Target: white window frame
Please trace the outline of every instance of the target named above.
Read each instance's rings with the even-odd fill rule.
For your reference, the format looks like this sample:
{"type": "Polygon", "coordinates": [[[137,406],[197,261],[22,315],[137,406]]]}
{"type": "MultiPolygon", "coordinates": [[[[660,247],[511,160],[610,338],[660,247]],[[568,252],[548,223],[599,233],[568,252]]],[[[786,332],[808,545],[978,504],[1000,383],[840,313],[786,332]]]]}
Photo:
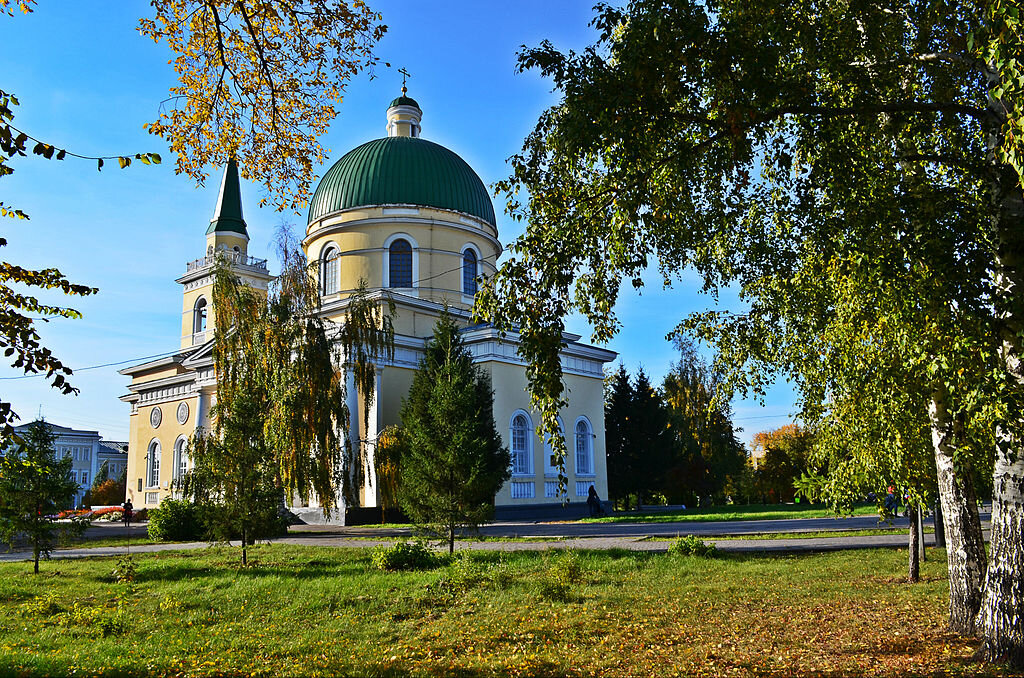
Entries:
{"type": "MultiPolygon", "coordinates": [[[[558,467],[551,464],[551,459],[553,455],[549,436],[545,433],[544,448],[544,460],[543,458],[544,472],[546,477],[557,477],[559,473],[558,467]]],[[[564,422],[559,415],[558,424],[564,440],[565,432],[564,422]]]]}
{"type": "Polygon", "coordinates": [[[176,481],[180,480],[183,474],[183,470],[187,471],[189,460],[185,447],[187,444],[187,440],[185,436],[179,436],[174,445],[174,449],[172,475],[172,479],[176,481]]]}
{"type": "Polygon", "coordinates": [[[575,467],[577,476],[586,477],[591,477],[595,476],[594,454],[594,441],[595,437],[592,424],[586,416],[581,416],[577,418],[574,427],[574,440],[575,438],[574,453],[575,467]],[[579,452],[580,438],[580,434],[578,428],[581,423],[586,427],[585,442],[586,447],[585,454],[588,462],[588,466],[586,470],[581,469],[579,463],[580,456],[579,452]]]}
{"type": "Polygon", "coordinates": [[[322,296],[326,296],[338,293],[340,290],[340,267],[341,251],[337,244],[332,241],[330,241],[322,248],[319,261],[320,271],[320,292],[322,296]],[[330,268],[333,263],[333,288],[328,289],[328,285],[330,268]],[[332,253],[334,254],[333,260],[329,260],[332,253]]]}
{"type": "Polygon", "coordinates": [[[393,242],[400,239],[408,241],[412,249],[412,289],[418,288],[419,274],[419,246],[416,240],[409,233],[399,232],[391,235],[384,242],[382,256],[382,287],[388,289],[411,289],[409,288],[390,288],[390,263],[389,259],[390,247],[393,242]]]}
{"type": "Polygon", "coordinates": [[[509,447],[512,453],[512,463],[513,477],[529,477],[534,476],[533,442],[534,434],[534,429],[531,416],[524,410],[520,409],[515,411],[510,418],[509,423],[509,447]],[[523,453],[525,457],[526,465],[526,471],[516,472],[515,453],[515,420],[521,416],[524,418],[526,423],[525,436],[525,449],[523,453]]]}
{"type": "Polygon", "coordinates": [[[161,446],[159,440],[153,438],[147,447],[146,462],[146,475],[145,480],[147,489],[159,489],[160,466],[161,446]],[[150,484],[155,475],[156,483],[150,484]]]}
{"type": "Polygon", "coordinates": [[[465,252],[472,251],[476,257],[476,267],[477,291],[479,291],[479,280],[481,276],[483,258],[480,250],[474,243],[467,243],[460,249],[460,263],[459,272],[460,274],[459,283],[462,294],[466,301],[472,301],[475,297],[475,293],[469,294],[465,288],[464,280],[465,252]]]}
{"type": "Polygon", "coordinates": [[[210,306],[208,301],[204,295],[199,295],[193,305],[193,318],[192,320],[193,334],[200,334],[205,332],[209,323],[209,312],[210,306]],[[204,321],[201,328],[198,324],[201,316],[204,321]],[[200,308],[202,308],[206,311],[200,316],[200,308]],[[199,305],[202,301],[202,306],[199,305]]]}

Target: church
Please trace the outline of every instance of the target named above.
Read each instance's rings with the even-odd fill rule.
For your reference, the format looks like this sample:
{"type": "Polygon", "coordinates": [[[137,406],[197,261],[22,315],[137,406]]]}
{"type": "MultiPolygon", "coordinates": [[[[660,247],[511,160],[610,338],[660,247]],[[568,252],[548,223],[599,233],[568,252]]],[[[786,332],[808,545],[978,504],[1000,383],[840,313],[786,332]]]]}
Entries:
{"type": "MultiPolygon", "coordinates": [[[[495,495],[496,514],[509,517],[559,507],[558,474],[545,439],[538,433],[539,413],[531,409],[524,363],[517,353],[518,338],[513,332],[502,335],[490,326],[472,325],[470,311],[480,280],[494,273],[502,249],[490,194],[476,172],[453,151],[421,137],[423,111],[404,91],[387,107],[387,136],[364,143],[343,156],[324,174],[312,197],[302,247],[310,263],[317,263],[323,315],[329,321],[345,317],[350,294],[365,280],[376,302],[394,301],[395,352],[392,360],[377,365],[374,403],[366,414],[349,374],[350,443],[363,446],[363,483],[359,490],[359,507],[377,507],[380,501],[373,453],[379,431],[400,423],[399,411],[437,320],[445,305],[462,328],[463,339],[476,364],[490,376],[494,393],[493,416],[512,458],[512,477],[495,495]]],[[[202,256],[188,263],[177,281],[183,288],[180,352],[121,370],[132,381],[122,399],[131,406],[127,496],[137,508],[154,507],[173,493],[173,482],[190,468],[186,443],[197,427],[210,428],[209,413],[217,388],[213,362],[212,272],[218,256],[226,257],[237,277],[255,289],[265,290],[272,279],[266,260],[250,257],[237,166],[233,160],[226,165],[202,256]]],[[[617,354],[579,342],[579,335],[566,334],[561,360],[569,404],[559,415],[566,441],[569,502],[584,502],[592,484],[601,497],[607,497],[603,402],[603,366],[617,354]]],[[[312,522],[325,520],[316,503],[289,507],[300,519],[312,522]]],[[[344,524],[346,511],[341,509],[329,520],[344,524]]]]}

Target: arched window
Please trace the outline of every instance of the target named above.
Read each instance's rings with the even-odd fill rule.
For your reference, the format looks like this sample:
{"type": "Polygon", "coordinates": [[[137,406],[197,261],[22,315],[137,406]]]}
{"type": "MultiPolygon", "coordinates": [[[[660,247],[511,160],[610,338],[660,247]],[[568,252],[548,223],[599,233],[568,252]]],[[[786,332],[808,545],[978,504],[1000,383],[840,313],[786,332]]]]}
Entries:
{"type": "Polygon", "coordinates": [[[403,239],[398,239],[391,243],[388,254],[389,259],[388,266],[389,279],[388,288],[409,288],[413,287],[412,247],[408,241],[403,239]]]}
{"type": "Polygon", "coordinates": [[[321,274],[321,292],[323,296],[337,293],[339,289],[339,260],[340,254],[339,250],[333,247],[327,247],[322,255],[320,264],[321,274]]]}
{"type": "MultiPolygon", "coordinates": [[[[551,444],[550,437],[545,434],[545,451],[544,460],[545,476],[557,476],[559,471],[558,465],[555,462],[553,451],[551,444]]],[[[564,438],[564,427],[560,419],[558,423],[560,433],[564,438]]]]}
{"type": "Polygon", "coordinates": [[[589,424],[585,419],[581,419],[576,422],[575,435],[576,465],[576,475],[594,475],[593,456],[593,449],[592,445],[593,439],[589,424]]]}
{"type": "Polygon", "coordinates": [[[477,289],[478,261],[476,252],[471,248],[467,247],[463,253],[463,263],[462,267],[463,273],[463,294],[470,296],[476,295],[477,289]]]}
{"type": "Polygon", "coordinates": [[[178,482],[183,478],[188,469],[188,458],[186,450],[186,446],[187,442],[185,438],[180,438],[175,442],[174,455],[173,479],[178,482]]]}
{"type": "Polygon", "coordinates": [[[513,418],[511,424],[511,445],[512,471],[513,475],[529,475],[533,474],[531,445],[532,433],[532,426],[529,419],[525,414],[517,413],[513,418]]]}
{"type": "Polygon", "coordinates": [[[146,475],[147,483],[147,487],[154,488],[159,486],[159,473],[161,449],[159,441],[155,440],[150,443],[147,454],[146,460],[147,470],[146,475]]]}
{"type": "Polygon", "coordinates": [[[201,297],[195,302],[194,310],[193,329],[193,333],[205,332],[207,327],[207,302],[205,298],[201,297]]]}

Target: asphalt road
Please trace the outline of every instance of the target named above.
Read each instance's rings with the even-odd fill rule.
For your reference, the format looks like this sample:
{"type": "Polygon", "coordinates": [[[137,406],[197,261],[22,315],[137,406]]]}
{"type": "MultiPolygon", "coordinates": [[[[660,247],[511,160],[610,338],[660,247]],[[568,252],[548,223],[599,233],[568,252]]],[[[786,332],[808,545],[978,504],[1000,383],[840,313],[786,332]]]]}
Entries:
{"type": "MultiPolygon", "coordinates": [[[[906,548],[908,519],[900,518],[891,525],[879,522],[875,516],[864,517],[792,519],[782,520],[650,523],[502,522],[486,526],[480,531],[484,536],[512,538],[539,538],[543,541],[493,541],[459,540],[458,549],[487,550],[603,549],[616,548],[638,551],[664,551],[674,537],[690,534],[698,535],[727,552],[801,552],[866,548],[906,548]],[[819,537],[795,539],[736,539],[716,540],[713,536],[741,536],[745,534],[786,533],[791,532],[821,532],[819,537]],[[889,528],[891,535],[830,537],[829,532],[889,528]]],[[[372,527],[296,526],[288,536],[272,540],[281,543],[337,547],[364,548],[387,542],[387,538],[410,535],[410,530],[372,527]]],[[[87,540],[131,534],[142,539],[145,535],[145,524],[136,524],[127,529],[118,523],[93,525],[86,533],[87,540]]],[[[61,549],[53,552],[53,558],[74,558],[122,555],[128,550],[125,546],[61,549]]],[[[207,542],[169,544],[139,544],[129,548],[136,553],[206,548],[207,542]]],[[[32,555],[26,551],[0,552],[0,561],[28,560],[32,555]]],[[[933,535],[926,534],[926,546],[934,545],[933,535]]],[[[983,523],[990,517],[983,514],[983,523]]]]}

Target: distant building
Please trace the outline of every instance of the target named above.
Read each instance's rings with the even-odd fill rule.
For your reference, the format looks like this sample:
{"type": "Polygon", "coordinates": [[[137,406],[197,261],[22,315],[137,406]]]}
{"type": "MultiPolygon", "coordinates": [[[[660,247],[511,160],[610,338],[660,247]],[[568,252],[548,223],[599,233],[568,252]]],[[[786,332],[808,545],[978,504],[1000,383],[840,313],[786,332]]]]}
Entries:
{"type": "MultiPolygon", "coordinates": [[[[55,437],[54,444],[54,452],[56,457],[69,457],[72,461],[71,477],[78,485],[73,501],[75,507],[80,506],[85,493],[89,489],[102,463],[107,460],[109,476],[116,479],[127,466],[127,443],[102,441],[98,431],[78,430],[46,422],[55,437]]],[[[15,430],[18,435],[25,434],[31,423],[17,426],[15,430]]]]}

